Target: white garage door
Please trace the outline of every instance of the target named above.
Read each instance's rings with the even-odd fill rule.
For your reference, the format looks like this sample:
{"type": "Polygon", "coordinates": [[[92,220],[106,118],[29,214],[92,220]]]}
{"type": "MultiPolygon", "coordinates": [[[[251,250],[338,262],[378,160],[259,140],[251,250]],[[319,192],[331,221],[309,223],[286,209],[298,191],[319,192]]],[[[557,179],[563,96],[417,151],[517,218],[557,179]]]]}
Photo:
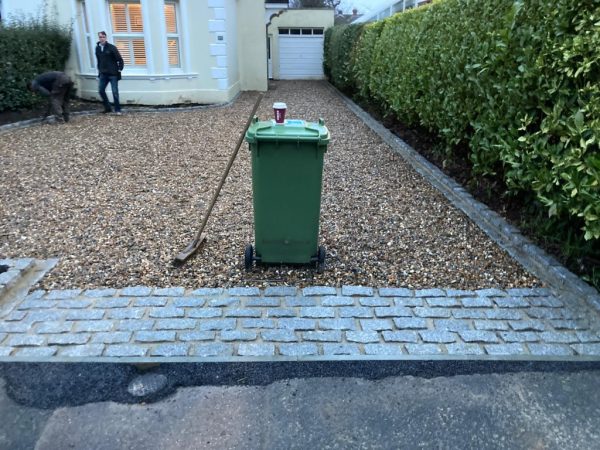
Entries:
{"type": "Polygon", "coordinates": [[[279,71],[280,79],[320,79],[324,78],[323,69],[323,30],[306,28],[300,29],[292,29],[279,29],[279,71]]]}

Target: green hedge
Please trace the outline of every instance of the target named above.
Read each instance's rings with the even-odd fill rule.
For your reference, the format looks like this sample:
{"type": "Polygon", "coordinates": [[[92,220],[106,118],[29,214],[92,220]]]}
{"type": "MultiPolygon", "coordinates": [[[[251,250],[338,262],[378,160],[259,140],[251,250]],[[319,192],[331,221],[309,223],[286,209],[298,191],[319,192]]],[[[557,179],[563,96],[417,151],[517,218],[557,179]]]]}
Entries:
{"type": "Polygon", "coordinates": [[[39,96],[35,96],[26,89],[26,83],[41,73],[52,70],[64,70],[65,64],[69,56],[71,43],[71,30],[41,20],[37,22],[32,21],[15,23],[0,27],[0,81],[0,111],[32,107],[42,101],[39,96]]]}
{"type": "Polygon", "coordinates": [[[576,226],[587,240],[600,240],[600,1],[591,0],[442,0],[365,26],[361,33],[343,26],[335,27],[326,35],[330,80],[341,90],[376,103],[384,111],[393,114],[408,126],[423,126],[441,138],[450,154],[459,144],[468,146],[475,173],[483,176],[492,174],[503,178],[510,192],[532,193],[541,202],[549,215],[564,221],[567,226],[576,226]]]}

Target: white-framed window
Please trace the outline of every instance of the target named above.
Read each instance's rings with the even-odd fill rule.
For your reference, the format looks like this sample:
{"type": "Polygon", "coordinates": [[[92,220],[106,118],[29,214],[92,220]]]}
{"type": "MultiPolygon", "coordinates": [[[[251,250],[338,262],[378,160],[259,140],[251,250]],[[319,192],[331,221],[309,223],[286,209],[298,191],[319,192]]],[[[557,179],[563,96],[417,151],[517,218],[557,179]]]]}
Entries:
{"type": "Polygon", "coordinates": [[[114,44],[118,49],[124,61],[126,67],[146,67],[147,63],[145,40],[144,39],[144,27],[142,13],[142,8],[139,0],[124,0],[116,1],[110,0],[109,7],[114,44]]]}
{"type": "Polygon", "coordinates": [[[81,69],[94,69],[96,65],[95,54],[94,55],[95,45],[94,36],[91,31],[85,0],[80,0],[78,3],[78,7],[79,25],[82,32],[82,36],[84,43],[84,52],[87,56],[82,57],[81,62],[90,64],[87,67],[81,69]]]}
{"type": "Polygon", "coordinates": [[[170,68],[181,68],[180,33],[178,22],[178,5],[176,1],[166,0],[164,3],[164,13],[166,25],[166,31],[168,62],[170,68]]]}

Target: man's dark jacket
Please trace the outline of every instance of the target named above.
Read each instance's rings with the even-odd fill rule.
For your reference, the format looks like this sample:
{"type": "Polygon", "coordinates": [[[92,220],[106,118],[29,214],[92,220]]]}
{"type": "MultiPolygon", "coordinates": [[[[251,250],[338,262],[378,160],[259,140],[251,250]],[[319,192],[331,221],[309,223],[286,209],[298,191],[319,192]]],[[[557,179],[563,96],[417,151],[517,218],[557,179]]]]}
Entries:
{"type": "Polygon", "coordinates": [[[99,74],[111,75],[112,76],[117,76],[119,72],[123,70],[124,62],[116,46],[107,42],[106,43],[103,52],[99,42],[98,42],[95,50],[98,66],[98,70],[99,74]]]}
{"type": "Polygon", "coordinates": [[[55,94],[65,94],[65,88],[70,88],[73,84],[70,79],[65,73],[57,71],[49,71],[51,72],[46,72],[36,77],[32,82],[32,89],[42,95],[47,96],[55,94]]]}

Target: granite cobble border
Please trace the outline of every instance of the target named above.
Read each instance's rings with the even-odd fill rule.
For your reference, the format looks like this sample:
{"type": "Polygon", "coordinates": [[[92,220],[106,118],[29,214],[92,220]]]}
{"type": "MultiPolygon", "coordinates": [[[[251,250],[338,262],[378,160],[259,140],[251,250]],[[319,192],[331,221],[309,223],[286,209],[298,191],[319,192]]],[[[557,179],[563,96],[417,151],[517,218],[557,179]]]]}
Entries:
{"type": "Polygon", "coordinates": [[[292,357],[313,358],[395,358],[461,356],[476,358],[514,357],[549,358],[572,357],[600,357],[600,333],[593,327],[588,314],[573,308],[548,289],[484,289],[478,290],[379,288],[358,286],[294,288],[256,287],[213,289],[156,288],[138,286],[121,289],[110,289],[33,291],[14,305],[14,309],[0,319],[0,356],[5,360],[36,358],[50,359],[89,358],[148,358],[157,360],[180,357],[220,358],[230,360],[292,357]]]}

